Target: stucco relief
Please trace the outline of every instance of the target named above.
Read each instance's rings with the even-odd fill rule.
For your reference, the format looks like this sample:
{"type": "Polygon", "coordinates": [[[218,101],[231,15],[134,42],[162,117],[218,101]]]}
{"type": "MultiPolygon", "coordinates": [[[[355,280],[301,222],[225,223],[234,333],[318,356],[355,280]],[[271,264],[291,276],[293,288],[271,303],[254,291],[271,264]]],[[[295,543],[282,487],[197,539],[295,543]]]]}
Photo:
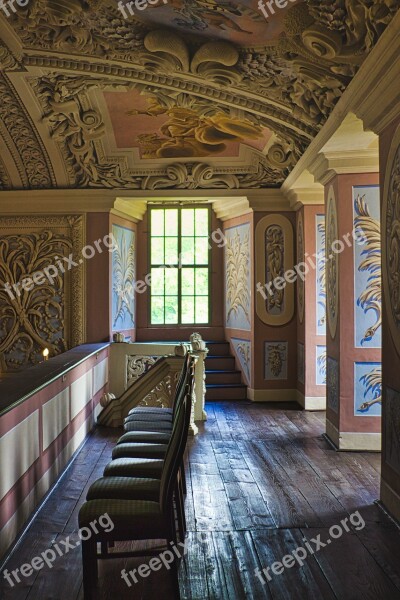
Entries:
{"type": "MultiPolygon", "coordinates": [[[[305,249],[304,232],[304,226],[303,215],[300,210],[297,223],[297,264],[304,262],[305,249]]],[[[297,283],[297,297],[299,320],[302,324],[304,320],[305,308],[305,282],[302,278],[298,278],[297,283]]]]}
{"type": "Polygon", "coordinates": [[[77,265],[69,271],[62,257],[76,256],[81,250],[84,244],[84,222],[81,216],[71,216],[65,217],[3,217],[0,221],[0,279],[3,284],[0,288],[0,353],[3,357],[3,362],[8,370],[18,370],[43,360],[42,351],[48,347],[51,356],[59,354],[74,346],[84,342],[84,275],[83,266],[77,265]],[[47,277],[45,270],[48,266],[52,268],[47,277]],[[32,277],[34,273],[38,273],[36,280],[32,277]]]}
{"type": "Polygon", "coordinates": [[[251,310],[251,290],[250,267],[251,262],[250,255],[250,226],[247,222],[246,224],[227,229],[225,233],[226,240],[225,253],[226,285],[226,326],[235,329],[250,330],[251,310]]]}
{"type": "Polygon", "coordinates": [[[400,126],[394,137],[388,160],[385,181],[382,217],[382,249],[383,279],[385,292],[384,296],[388,321],[392,338],[398,354],[400,357],[400,126]]]}
{"type": "Polygon", "coordinates": [[[339,283],[338,279],[339,273],[339,258],[338,254],[332,252],[332,246],[338,238],[338,223],[336,201],[333,187],[331,186],[328,193],[328,198],[326,214],[326,281],[327,303],[327,316],[329,331],[333,340],[336,336],[337,326],[338,322],[339,302],[339,283]]]}
{"type": "Polygon", "coordinates": [[[256,283],[257,288],[256,303],[257,316],[266,324],[274,326],[280,326],[286,324],[293,318],[295,309],[294,290],[294,283],[277,284],[286,272],[293,268],[294,260],[294,251],[293,228],[291,223],[284,215],[272,214],[261,219],[256,228],[255,241],[256,283]]]}

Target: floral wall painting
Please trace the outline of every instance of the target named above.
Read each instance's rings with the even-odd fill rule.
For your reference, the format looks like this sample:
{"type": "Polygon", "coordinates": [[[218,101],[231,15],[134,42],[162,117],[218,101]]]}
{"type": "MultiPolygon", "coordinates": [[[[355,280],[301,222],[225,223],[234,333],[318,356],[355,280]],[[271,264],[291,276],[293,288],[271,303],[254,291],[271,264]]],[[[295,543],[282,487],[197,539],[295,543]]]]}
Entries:
{"type": "Polygon", "coordinates": [[[265,342],[265,380],[287,380],[288,364],[288,342],[265,342]]]}
{"type": "Polygon", "coordinates": [[[295,309],[294,284],[290,283],[283,286],[275,286],[274,282],[285,273],[294,267],[294,240],[293,227],[289,219],[282,215],[272,214],[261,219],[256,227],[255,238],[255,257],[257,292],[256,297],[256,312],[261,321],[271,326],[281,326],[287,324],[293,318],[295,309]]]}
{"type": "Polygon", "coordinates": [[[326,336],[326,263],[325,259],[326,247],[325,220],[325,215],[316,215],[316,249],[317,257],[316,280],[316,300],[317,304],[316,308],[317,322],[317,335],[326,336]]]}
{"type": "Polygon", "coordinates": [[[327,361],[327,407],[336,413],[338,413],[339,408],[339,365],[338,361],[328,356],[327,361]]]}
{"type": "Polygon", "coordinates": [[[354,187],[353,192],[354,214],[354,226],[358,239],[362,239],[363,243],[354,243],[355,275],[355,347],[376,348],[381,348],[382,318],[382,286],[380,204],[379,186],[369,186],[367,187],[354,187]]]}
{"type": "Polygon", "coordinates": [[[354,406],[354,414],[357,416],[376,416],[380,417],[382,413],[382,368],[380,363],[366,363],[356,362],[355,367],[354,406]]]}
{"type": "Polygon", "coordinates": [[[327,381],[327,351],[326,346],[317,346],[316,348],[317,352],[316,357],[316,385],[326,385],[327,381]]]}
{"type": "Polygon", "coordinates": [[[134,295],[135,273],[135,232],[119,225],[113,225],[112,231],[116,244],[112,256],[112,325],[113,331],[133,329],[135,325],[135,299],[134,295]]]}
{"type": "Polygon", "coordinates": [[[251,385],[250,384],[251,380],[251,345],[250,341],[234,338],[232,338],[232,342],[233,348],[242,368],[242,373],[244,374],[247,384],[251,385]]]}
{"type": "Polygon", "coordinates": [[[225,293],[226,327],[248,331],[250,331],[251,309],[250,246],[250,223],[245,224],[230,228],[225,231],[226,242],[225,251],[225,264],[226,276],[225,293]]]}
{"type": "Polygon", "coordinates": [[[386,420],[385,430],[386,434],[385,439],[385,449],[384,447],[386,463],[400,475],[400,392],[388,387],[385,389],[385,422],[386,420]]]}

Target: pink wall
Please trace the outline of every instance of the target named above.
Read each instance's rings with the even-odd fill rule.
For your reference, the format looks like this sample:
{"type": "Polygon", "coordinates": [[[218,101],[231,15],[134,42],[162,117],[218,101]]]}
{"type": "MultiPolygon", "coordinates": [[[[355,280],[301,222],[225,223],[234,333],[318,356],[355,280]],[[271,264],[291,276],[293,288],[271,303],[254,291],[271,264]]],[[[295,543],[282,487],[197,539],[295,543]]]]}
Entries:
{"type": "MultiPolygon", "coordinates": [[[[354,295],[354,248],[346,245],[345,250],[339,254],[339,316],[336,337],[333,341],[327,327],[327,344],[328,356],[335,358],[340,363],[340,387],[339,410],[338,414],[328,408],[327,415],[330,422],[341,432],[379,433],[381,429],[381,418],[361,415],[354,416],[354,362],[381,362],[381,350],[370,348],[355,348],[354,341],[354,295]]],[[[338,236],[340,240],[353,230],[353,186],[379,185],[379,174],[350,174],[336,176],[326,187],[326,200],[331,183],[334,187],[338,217],[338,236]]]]}
{"type": "MultiPolygon", "coordinates": [[[[106,248],[102,253],[98,252],[91,259],[86,261],[86,324],[87,330],[86,343],[95,343],[105,341],[109,341],[109,304],[110,300],[109,295],[110,282],[109,271],[109,266],[110,254],[106,248]]],[[[105,236],[109,233],[109,213],[87,213],[86,242],[87,245],[91,245],[98,240],[103,240],[105,236]]]]}

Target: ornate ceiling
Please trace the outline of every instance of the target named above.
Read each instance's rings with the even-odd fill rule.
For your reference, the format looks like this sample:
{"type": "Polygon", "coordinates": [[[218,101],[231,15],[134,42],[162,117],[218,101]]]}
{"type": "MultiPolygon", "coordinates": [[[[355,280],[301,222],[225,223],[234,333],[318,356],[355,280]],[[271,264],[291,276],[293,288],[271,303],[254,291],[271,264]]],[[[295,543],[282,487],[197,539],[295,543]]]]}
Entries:
{"type": "Polygon", "coordinates": [[[365,58],[400,6],[400,0],[291,0],[267,20],[257,7],[259,0],[171,0],[152,5],[125,19],[115,0],[30,0],[26,8],[18,8],[15,14],[0,16],[0,189],[106,189],[145,190],[168,189],[262,188],[280,186],[323,124],[365,58]]]}

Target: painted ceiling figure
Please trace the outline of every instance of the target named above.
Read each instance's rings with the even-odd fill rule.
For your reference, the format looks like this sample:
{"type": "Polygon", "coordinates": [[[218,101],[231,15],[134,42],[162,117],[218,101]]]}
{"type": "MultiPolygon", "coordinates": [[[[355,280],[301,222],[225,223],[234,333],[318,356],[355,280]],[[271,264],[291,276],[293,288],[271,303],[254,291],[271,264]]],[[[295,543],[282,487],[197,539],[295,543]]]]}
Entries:
{"type": "MultiPolygon", "coordinates": [[[[238,142],[248,139],[260,139],[263,134],[263,128],[245,119],[232,118],[222,113],[218,113],[212,116],[203,116],[189,108],[175,106],[169,109],[165,107],[163,112],[169,119],[161,126],[160,131],[165,137],[161,137],[156,133],[138,135],[137,139],[143,149],[143,158],[157,158],[205,156],[223,152],[226,148],[226,142],[238,142]]],[[[158,106],[158,114],[161,114],[160,106],[152,101],[151,108],[158,106]]],[[[135,114],[135,111],[129,111],[129,114],[135,114]]],[[[141,114],[149,114],[142,110],[141,114]]]]}

